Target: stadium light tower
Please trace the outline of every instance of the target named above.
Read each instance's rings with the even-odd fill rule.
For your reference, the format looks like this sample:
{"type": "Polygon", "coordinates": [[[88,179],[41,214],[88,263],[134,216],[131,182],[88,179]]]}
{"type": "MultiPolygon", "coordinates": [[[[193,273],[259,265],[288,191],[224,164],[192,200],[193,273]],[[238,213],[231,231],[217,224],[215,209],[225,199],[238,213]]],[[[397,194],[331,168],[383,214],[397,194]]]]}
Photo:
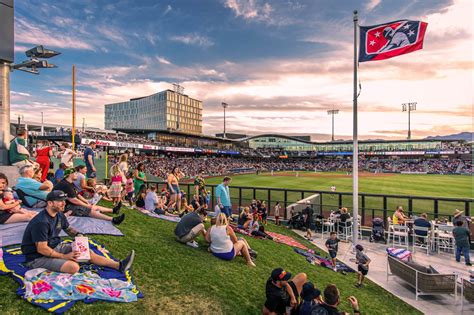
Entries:
{"type": "Polygon", "coordinates": [[[411,119],[410,115],[411,111],[415,111],[416,109],[417,102],[411,102],[409,103],[403,103],[402,106],[402,112],[408,112],[408,135],[407,139],[410,140],[411,140],[411,119]]]}
{"type": "Polygon", "coordinates": [[[339,112],[340,111],[336,109],[332,109],[327,111],[328,115],[332,115],[332,140],[330,141],[334,142],[335,141],[334,136],[334,115],[338,114],[339,112]]]}
{"type": "Polygon", "coordinates": [[[226,109],[228,106],[228,104],[224,102],[221,103],[221,104],[223,108],[224,118],[223,124],[224,122],[223,137],[225,140],[226,136],[226,109]]]}
{"type": "Polygon", "coordinates": [[[176,117],[177,117],[176,127],[176,131],[179,131],[180,127],[180,99],[181,101],[180,95],[182,95],[184,91],[184,87],[177,83],[174,83],[173,86],[174,90],[177,95],[177,113],[176,117]]]}

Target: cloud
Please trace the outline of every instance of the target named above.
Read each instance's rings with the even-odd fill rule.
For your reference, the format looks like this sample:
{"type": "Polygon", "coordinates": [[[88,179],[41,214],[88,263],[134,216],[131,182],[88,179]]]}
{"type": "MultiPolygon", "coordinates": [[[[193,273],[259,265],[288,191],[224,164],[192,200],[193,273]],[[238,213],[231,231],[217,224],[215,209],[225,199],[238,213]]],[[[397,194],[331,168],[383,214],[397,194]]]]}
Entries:
{"type": "Polygon", "coordinates": [[[47,89],[46,92],[59,95],[72,95],[72,92],[70,91],[58,89],[47,89]]]}
{"type": "Polygon", "coordinates": [[[31,96],[31,94],[23,92],[11,91],[11,93],[10,91],[11,95],[16,96],[27,96],[27,97],[31,96]]]}
{"type": "Polygon", "coordinates": [[[60,48],[84,50],[95,50],[92,44],[76,36],[58,33],[51,30],[45,27],[41,27],[35,24],[33,24],[22,18],[15,18],[15,41],[20,44],[43,45],[55,48],[60,48]]]}
{"type": "Polygon", "coordinates": [[[172,6],[168,4],[164,12],[163,11],[163,16],[167,15],[168,13],[172,11],[172,6]]]}
{"type": "Polygon", "coordinates": [[[269,3],[262,3],[258,0],[226,0],[224,6],[234,11],[235,17],[241,17],[247,20],[264,20],[269,18],[271,13],[273,9],[269,3]]]}
{"type": "Polygon", "coordinates": [[[189,34],[177,36],[174,36],[170,37],[171,42],[172,41],[179,42],[187,45],[191,45],[203,47],[209,47],[214,45],[214,43],[210,38],[194,33],[193,34],[189,34]]]}
{"type": "Polygon", "coordinates": [[[368,0],[368,1],[365,5],[365,9],[369,12],[370,12],[376,8],[378,6],[379,6],[382,1],[383,0],[368,0]]]}
{"type": "Polygon", "coordinates": [[[172,63],[170,61],[163,57],[158,56],[156,57],[159,62],[166,65],[171,65],[172,63]]]}

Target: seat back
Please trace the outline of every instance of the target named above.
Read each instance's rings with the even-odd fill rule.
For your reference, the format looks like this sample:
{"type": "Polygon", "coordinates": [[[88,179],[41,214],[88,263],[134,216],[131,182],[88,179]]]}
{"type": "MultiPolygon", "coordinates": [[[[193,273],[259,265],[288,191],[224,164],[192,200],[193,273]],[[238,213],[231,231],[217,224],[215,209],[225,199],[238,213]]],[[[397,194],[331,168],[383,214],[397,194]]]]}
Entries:
{"type": "Polygon", "coordinates": [[[26,196],[30,196],[28,195],[20,189],[16,188],[14,188],[15,191],[22,202],[22,204],[26,206],[26,207],[33,208],[33,205],[32,205],[27,201],[26,196]]]}

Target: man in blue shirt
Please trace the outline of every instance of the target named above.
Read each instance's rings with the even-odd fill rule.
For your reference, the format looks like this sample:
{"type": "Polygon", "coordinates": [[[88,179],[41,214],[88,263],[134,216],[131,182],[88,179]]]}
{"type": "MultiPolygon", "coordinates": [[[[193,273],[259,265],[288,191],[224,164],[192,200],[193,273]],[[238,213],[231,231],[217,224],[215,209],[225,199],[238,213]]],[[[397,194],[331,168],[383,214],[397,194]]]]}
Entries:
{"type": "Polygon", "coordinates": [[[56,171],[54,177],[54,184],[56,184],[60,182],[63,178],[64,176],[64,172],[67,167],[66,168],[66,164],[62,163],[60,163],[59,167],[56,171]]]}
{"type": "Polygon", "coordinates": [[[84,161],[87,168],[87,178],[95,178],[96,176],[96,170],[94,160],[95,156],[95,152],[94,151],[96,147],[96,143],[92,141],[89,144],[86,148],[84,152],[84,161]]]}
{"type": "MultiPolygon", "coordinates": [[[[422,213],[419,218],[417,218],[414,222],[414,226],[419,227],[431,228],[431,224],[427,219],[427,215],[426,213],[422,213]]],[[[415,230],[416,235],[421,236],[427,236],[427,231],[419,231],[415,230]]]]}
{"type": "Polygon", "coordinates": [[[52,190],[53,185],[50,181],[46,181],[42,183],[33,179],[34,173],[34,169],[32,165],[24,165],[19,169],[20,176],[15,187],[20,190],[28,196],[25,196],[26,202],[25,206],[37,208],[42,208],[46,206],[45,202],[47,194],[52,190]]]}
{"type": "Polygon", "coordinates": [[[216,188],[215,194],[217,203],[221,210],[228,218],[231,217],[232,213],[232,207],[229,189],[229,185],[231,181],[231,177],[224,177],[223,182],[224,183],[219,184],[216,188]]]}

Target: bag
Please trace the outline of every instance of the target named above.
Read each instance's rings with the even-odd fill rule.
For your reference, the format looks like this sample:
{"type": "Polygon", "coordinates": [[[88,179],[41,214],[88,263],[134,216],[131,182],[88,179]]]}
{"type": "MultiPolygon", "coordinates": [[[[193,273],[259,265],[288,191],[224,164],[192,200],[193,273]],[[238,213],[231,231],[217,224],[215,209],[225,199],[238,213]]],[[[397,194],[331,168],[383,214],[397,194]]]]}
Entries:
{"type": "Polygon", "coordinates": [[[28,150],[21,144],[19,144],[17,138],[15,138],[15,142],[17,146],[17,153],[20,154],[30,156],[30,154],[28,150]]]}

